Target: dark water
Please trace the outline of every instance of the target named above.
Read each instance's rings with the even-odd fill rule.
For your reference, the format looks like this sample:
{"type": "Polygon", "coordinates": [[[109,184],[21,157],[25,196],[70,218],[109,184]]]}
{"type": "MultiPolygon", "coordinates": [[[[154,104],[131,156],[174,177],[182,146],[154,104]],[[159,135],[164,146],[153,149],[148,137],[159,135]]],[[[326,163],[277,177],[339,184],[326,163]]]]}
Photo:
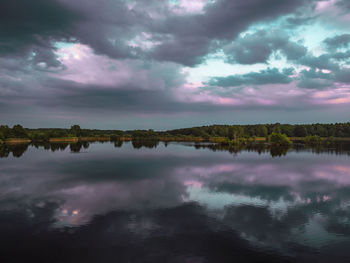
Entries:
{"type": "Polygon", "coordinates": [[[327,149],[306,149],[302,147],[270,151],[263,147],[254,147],[243,150],[228,150],[219,147],[176,143],[164,144],[123,143],[60,144],[4,146],[0,148],[0,220],[0,262],[210,262],[350,262],[350,154],[343,145],[327,149]]]}

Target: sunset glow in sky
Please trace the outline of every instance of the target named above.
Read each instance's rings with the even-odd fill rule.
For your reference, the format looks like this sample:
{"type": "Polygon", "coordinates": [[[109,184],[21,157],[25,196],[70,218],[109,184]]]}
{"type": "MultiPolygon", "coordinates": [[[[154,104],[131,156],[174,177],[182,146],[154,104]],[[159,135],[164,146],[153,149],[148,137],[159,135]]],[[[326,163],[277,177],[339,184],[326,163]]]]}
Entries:
{"type": "Polygon", "coordinates": [[[76,122],[84,128],[128,129],[143,128],[165,129],[212,124],[285,123],[348,122],[350,115],[350,0],[202,0],[100,0],[2,0],[0,6],[0,123],[11,125],[19,123],[27,127],[68,127],[76,122]]]}

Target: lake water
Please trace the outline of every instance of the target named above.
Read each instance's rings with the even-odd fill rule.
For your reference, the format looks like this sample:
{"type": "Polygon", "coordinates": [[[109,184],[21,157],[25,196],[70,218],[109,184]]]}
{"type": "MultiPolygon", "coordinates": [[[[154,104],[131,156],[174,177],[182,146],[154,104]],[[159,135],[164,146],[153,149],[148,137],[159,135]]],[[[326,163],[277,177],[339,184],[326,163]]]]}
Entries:
{"type": "Polygon", "coordinates": [[[96,143],[72,145],[57,144],[38,146],[18,145],[0,148],[0,161],[0,262],[192,262],[350,262],[350,156],[346,148],[315,150],[299,148],[274,153],[260,147],[237,151],[228,151],[210,146],[179,143],[140,144],[124,143],[96,143]]]}

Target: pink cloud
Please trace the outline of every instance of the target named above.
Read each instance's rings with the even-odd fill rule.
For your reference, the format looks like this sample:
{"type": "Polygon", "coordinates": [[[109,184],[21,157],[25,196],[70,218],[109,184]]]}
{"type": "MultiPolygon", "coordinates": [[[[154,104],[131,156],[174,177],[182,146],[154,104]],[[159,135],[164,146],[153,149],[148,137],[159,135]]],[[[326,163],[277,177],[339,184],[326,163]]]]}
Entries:
{"type": "Polygon", "coordinates": [[[215,165],[208,167],[199,167],[195,166],[178,168],[175,173],[181,177],[191,175],[198,176],[206,178],[222,173],[231,173],[239,171],[240,169],[245,167],[238,164],[218,164],[220,165],[215,165]]]}
{"type": "Polygon", "coordinates": [[[61,48],[56,52],[61,62],[65,67],[65,69],[57,73],[51,73],[56,77],[66,80],[68,80],[83,84],[105,86],[109,86],[113,88],[120,88],[131,87],[136,89],[153,90],[164,90],[166,86],[164,78],[161,73],[166,71],[175,73],[179,72],[179,66],[169,63],[151,63],[149,66],[145,67],[142,61],[134,60],[122,60],[112,59],[106,56],[95,54],[90,47],[82,44],[76,44],[72,46],[61,48]]]}
{"type": "Polygon", "coordinates": [[[195,13],[203,13],[203,10],[205,6],[209,3],[214,2],[210,0],[179,0],[175,3],[170,3],[170,7],[171,11],[177,14],[182,15],[180,14],[195,13]]]}
{"type": "MultiPolygon", "coordinates": [[[[61,48],[57,50],[57,54],[61,63],[65,66],[64,70],[50,74],[59,78],[87,85],[92,85],[108,87],[115,89],[128,87],[126,88],[138,90],[163,90],[167,89],[171,90],[174,99],[186,103],[207,103],[222,106],[231,106],[235,107],[244,106],[273,106],[278,105],[289,106],[293,106],[302,99],[305,103],[318,105],[327,104],[341,104],[350,103],[350,87],[338,85],[335,89],[323,91],[306,89],[299,88],[296,81],[286,84],[269,84],[257,86],[248,86],[239,88],[231,87],[226,88],[220,87],[211,87],[204,89],[206,85],[201,82],[186,82],[185,78],[188,73],[181,71],[181,67],[172,63],[168,63],[154,62],[146,67],[142,61],[136,60],[122,60],[112,59],[106,56],[95,54],[92,49],[88,46],[80,44],[76,44],[71,46],[61,48]],[[176,81],[170,89],[166,81],[169,72],[178,77],[176,81]]],[[[144,33],[144,38],[150,38],[150,34],[144,33]]],[[[326,70],[322,70],[323,73],[328,74],[332,72],[326,70]]]]}
{"type": "Polygon", "coordinates": [[[339,87],[334,89],[323,91],[318,91],[313,94],[314,102],[318,104],[341,104],[350,103],[350,87],[344,86],[343,87],[339,86],[339,87]]]}
{"type": "Polygon", "coordinates": [[[334,8],[335,4],[338,1],[336,0],[325,0],[318,2],[316,5],[316,11],[319,12],[323,12],[328,11],[333,8],[334,8]]]}
{"type": "Polygon", "coordinates": [[[287,105],[293,104],[297,99],[299,102],[299,97],[307,95],[309,91],[298,88],[295,82],[288,84],[276,84],[262,85],[255,87],[248,86],[238,89],[232,88],[230,93],[230,88],[214,87],[210,89],[202,89],[206,84],[200,83],[188,83],[179,88],[175,96],[180,100],[186,102],[207,102],[215,105],[232,106],[256,105],[260,106],[287,105]]]}
{"type": "Polygon", "coordinates": [[[212,179],[213,175],[219,181],[223,180],[236,181],[242,183],[253,183],[271,185],[287,185],[297,187],[301,182],[313,180],[320,178],[324,179],[336,184],[343,185],[350,185],[350,166],[343,164],[336,165],[318,164],[312,166],[306,171],[299,171],[291,169],[287,166],[270,163],[263,164],[263,163],[252,166],[245,163],[222,163],[224,164],[213,165],[201,167],[197,166],[179,168],[175,171],[179,176],[184,175],[191,175],[198,181],[204,180],[207,178],[212,179]],[[219,176],[224,173],[229,173],[233,176],[227,177],[219,176]],[[304,176],[307,172],[308,177],[304,176]],[[279,176],[283,173],[283,177],[279,176]]]}
{"type": "Polygon", "coordinates": [[[156,46],[161,44],[161,41],[155,41],[153,38],[152,34],[145,32],[141,32],[141,34],[139,34],[132,39],[128,42],[129,46],[134,47],[136,47],[145,50],[149,50],[155,47],[156,46]]]}
{"type": "Polygon", "coordinates": [[[319,16],[321,20],[325,21],[326,23],[335,25],[338,27],[346,29],[348,28],[347,22],[349,22],[350,20],[350,15],[344,10],[340,8],[335,4],[339,1],[337,0],[325,0],[317,2],[315,9],[316,15],[318,15],[319,16]]]}
{"type": "Polygon", "coordinates": [[[201,188],[203,184],[204,183],[202,183],[198,181],[192,180],[187,180],[189,181],[185,181],[184,184],[186,186],[190,186],[196,188],[201,188]]]}

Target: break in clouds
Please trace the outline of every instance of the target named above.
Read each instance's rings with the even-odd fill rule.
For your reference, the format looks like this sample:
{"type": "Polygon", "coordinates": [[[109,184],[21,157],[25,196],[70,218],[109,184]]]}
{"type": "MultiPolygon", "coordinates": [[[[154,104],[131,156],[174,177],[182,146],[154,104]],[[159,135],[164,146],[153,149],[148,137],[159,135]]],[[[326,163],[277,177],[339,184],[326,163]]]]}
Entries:
{"type": "Polygon", "coordinates": [[[83,0],[3,0],[0,4],[0,120],[8,124],[21,123],[28,127],[49,126],[67,126],[76,122],[86,127],[131,128],[155,128],[160,129],[216,123],[289,122],[325,122],[348,121],[348,109],[350,104],[350,4],[344,0],[182,0],[159,1],[155,0],[105,0],[101,1],[83,0]]]}

